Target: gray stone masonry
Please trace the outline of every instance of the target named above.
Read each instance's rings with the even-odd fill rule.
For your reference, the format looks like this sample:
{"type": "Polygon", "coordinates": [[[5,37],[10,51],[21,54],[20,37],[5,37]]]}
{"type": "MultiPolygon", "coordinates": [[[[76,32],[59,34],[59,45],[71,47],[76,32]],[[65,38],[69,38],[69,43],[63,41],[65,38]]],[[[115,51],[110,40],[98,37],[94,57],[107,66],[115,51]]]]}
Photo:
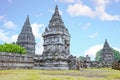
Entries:
{"type": "Polygon", "coordinates": [[[35,44],[35,38],[32,32],[32,30],[29,19],[29,16],[27,16],[26,20],[19,35],[17,40],[17,44],[25,48],[26,48],[27,54],[30,55],[34,55],[35,53],[35,46],[36,42],[35,44]]]}
{"type": "Polygon", "coordinates": [[[106,39],[101,53],[102,59],[101,57],[101,62],[106,66],[111,67],[112,63],[114,62],[114,58],[111,47],[109,45],[107,41],[106,39]]]}
{"type": "Polygon", "coordinates": [[[24,55],[15,53],[1,52],[0,53],[0,69],[32,69],[34,65],[34,61],[32,56],[30,55],[24,55]]]}
{"type": "Polygon", "coordinates": [[[57,5],[56,5],[54,13],[52,16],[51,21],[50,19],[48,27],[46,27],[45,31],[42,35],[44,43],[43,42],[44,51],[43,49],[43,54],[35,59],[36,63],[36,64],[35,68],[44,69],[58,69],[62,70],[66,69],[65,70],[70,68],[69,63],[71,63],[71,60],[69,60],[70,54],[70,35],[67,28],[65,27],[64,23],[61,18],[61,14],[60,16],[59,11],[57,5]]]}

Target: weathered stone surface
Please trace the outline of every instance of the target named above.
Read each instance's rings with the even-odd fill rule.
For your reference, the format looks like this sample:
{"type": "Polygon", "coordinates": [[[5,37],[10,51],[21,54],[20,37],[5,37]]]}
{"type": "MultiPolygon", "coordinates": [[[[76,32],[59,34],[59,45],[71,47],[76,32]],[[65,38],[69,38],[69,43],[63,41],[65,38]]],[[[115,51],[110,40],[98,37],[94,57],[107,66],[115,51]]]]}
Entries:
{"type": "Polygon", "coordinates": [[[28,56],[29,55],[34,55],[35,53],[35,46],[36,42],[35,44],[35,38],[32,32],[32,30],[29,19],[29,16],[27,16],[26,20],[19,35],[17,40],[17,44],[21,46],[26,48],[28,56]]]}
{"type": "Polygon", "coordinates": [[[115,69],[120,70],[120,59],[119,61],[113,62],[112,65],[112,69],[115,69]]]}
{"type": "Polygon", "coordinates": [[[23,55],[15,53],[14,53],[0,52],[0,69],[25,69],[25,68],[29,69],[33,68],[34,64],[33,59],[33,57],[29,55],[23,55]]]}
{"type": "Polygon", "coordinates": [[[34,59],[36,62],[36,64],[34,65],[38,66],[39,69],[58,69],[62,70],[65,69],[69,69],[70,66],[69,65],[71,62],[71,60],[69,60],[70,52],[69,47],[70,49],[70,35],[67,28],[65,26],[63,22],[59,13],[58,7],[56,5],[55,10],[54,14],[53,14],[48,26],[49,27],[46,27],[45,31],[42,35],[44,41],[43,46],[44,47],[43,54],[41,56],[37,57],[34,59]]]}
{"type": "Polygon", "coordinates": [[[109,67],[111,67],[113,62],[114,62],[114,58],[111,47],[109,45],[107,41],[106,39],[101,53],[102,59],[101,57],[101,62],[102,62],[104,66],[109,67]]]}

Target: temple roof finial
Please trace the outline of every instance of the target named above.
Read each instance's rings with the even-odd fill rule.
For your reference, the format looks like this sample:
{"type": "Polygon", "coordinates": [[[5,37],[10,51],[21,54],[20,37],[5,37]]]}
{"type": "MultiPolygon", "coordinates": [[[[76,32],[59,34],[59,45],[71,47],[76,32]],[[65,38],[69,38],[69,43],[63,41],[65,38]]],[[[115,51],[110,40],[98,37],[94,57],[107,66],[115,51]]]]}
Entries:
{"type": "Polygon", "coordinates": [[[107,39],[104,40],[107,41],[107,39]]]}
{"type": "Polygon", "coordinates": [[[107,39],[105,39],[105,44],[108,44],[107,39]]]}
{"type": "Polygon", "coordinates": [[[105,39],[104,47],[110,47],[107,41],[107,39],[105,39]]]}
{"type": "Polygon", "coordinates": [[[59,13],[59,10],[57,5],[56,4],[55,11],[54,13],[56,14],[59,13]]]}
{"type": "Polygon", "coordinates": [[[25,24],[30,25],[29,16],[28,14],[25,22],[25,24]]]}
{"type": "Polygon", "coordinates": [[[58,9],[58,6],[56,5],[55,9],[58,9]]]}
{"type": "Polygon", "coordinates": [[[29,15],[27,15],[26,22],[29,22],[29,15]]]}

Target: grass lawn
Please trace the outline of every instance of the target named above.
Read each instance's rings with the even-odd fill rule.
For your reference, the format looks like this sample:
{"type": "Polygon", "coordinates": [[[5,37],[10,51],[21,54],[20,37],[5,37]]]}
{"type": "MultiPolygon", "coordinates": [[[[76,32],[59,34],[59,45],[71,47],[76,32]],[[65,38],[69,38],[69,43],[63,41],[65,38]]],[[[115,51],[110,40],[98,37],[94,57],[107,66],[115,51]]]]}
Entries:
{"type": "Polygon", "coordinates": [[[78,70],[53,70],[54,71],[50,70],[0,70],[0,80],[120,80],[120,71],[118,70],[106,69],[106,68],[104,69],[85,69],[80,71],[78,70]]]}

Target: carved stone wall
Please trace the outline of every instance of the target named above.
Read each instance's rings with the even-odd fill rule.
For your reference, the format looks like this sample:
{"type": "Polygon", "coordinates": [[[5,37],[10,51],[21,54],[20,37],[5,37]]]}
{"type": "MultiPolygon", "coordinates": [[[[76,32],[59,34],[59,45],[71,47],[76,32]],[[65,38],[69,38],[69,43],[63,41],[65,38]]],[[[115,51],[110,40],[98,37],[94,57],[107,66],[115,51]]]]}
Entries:
{"type": "Polygon", "coordinates": [[[28,55],[23,55],[14,53],[0,52],[0,69],[25,69],[25,68],[29,69],[33,68],[34,64],[33,59],[33,57],[28,55]]]}

